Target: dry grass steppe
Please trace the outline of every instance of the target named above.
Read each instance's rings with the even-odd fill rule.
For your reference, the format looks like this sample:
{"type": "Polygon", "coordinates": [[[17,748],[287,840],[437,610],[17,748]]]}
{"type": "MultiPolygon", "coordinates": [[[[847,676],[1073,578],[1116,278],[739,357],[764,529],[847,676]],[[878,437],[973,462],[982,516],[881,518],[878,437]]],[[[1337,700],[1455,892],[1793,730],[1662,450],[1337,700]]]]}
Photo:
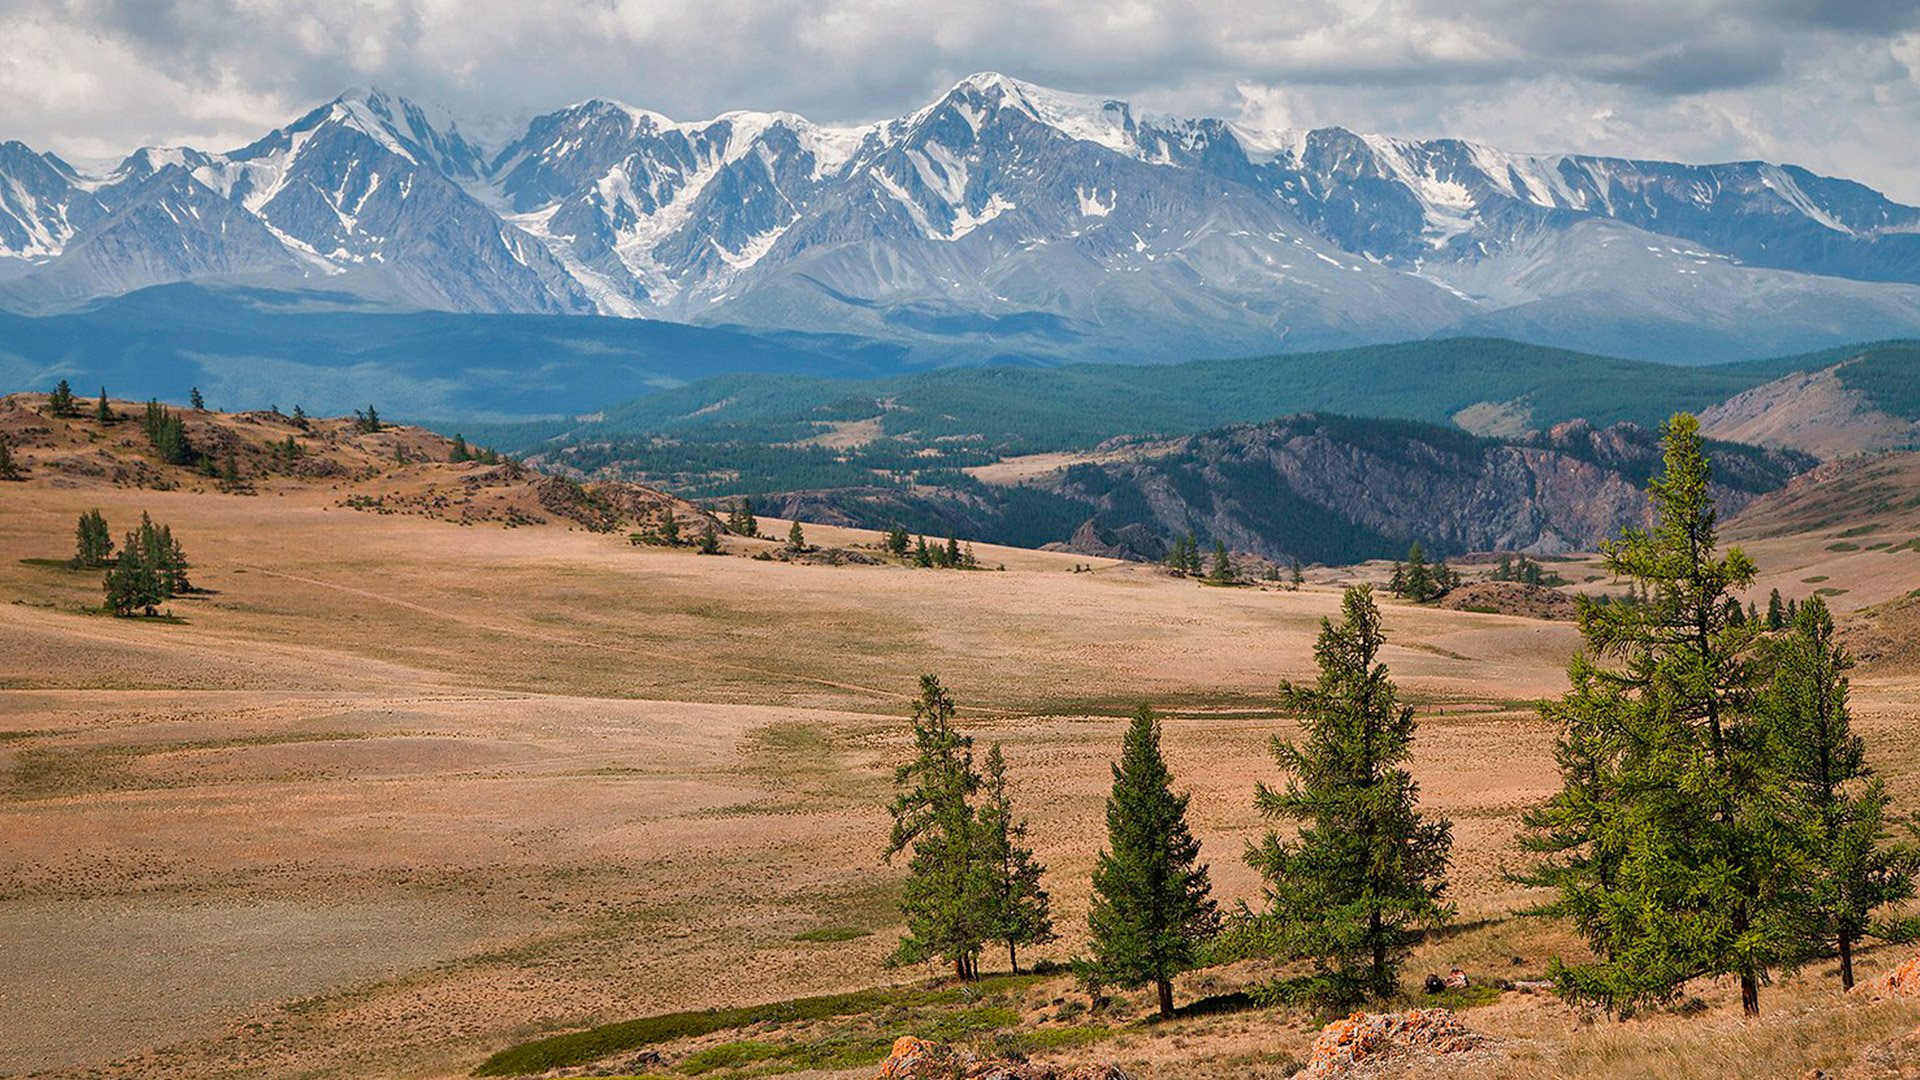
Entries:
{"type": "MultiPolygon", "coordinates": [[[[1262,830],[1251,788],[1274,775],[1266,740],[1292,728],[1270,710],[1276,683],[1309,674],[1317,621],[1338,609],[1338,585],[1380,569],[1314,570],[1304,591],[1209,588],[1138,565],[978,545],[983,573],[754,560],[774,543],[727,536],[728,558],[642,545],[535,507],[530,478],[504,482],[487,499],[545,521],[352,509],[351,495],[460,497],[477,466],[445,464],[426,434],[405,466],[378,437],[338,433],[345,475],[259,478],[244,495],[164,471],[123,434],[36,420],[16,398],[12,430],[29,479],[0,487],[0,1075],[79,1077],[459,1077],[499,1048],[557,1031],[679,1009],[741,1005],[927,978],[880,967],[897,931],[897,870],[879,865],[889,770],[907,743],[902,713],[922,671],[953,688],[979,741],[1002,743],[1055,900],[1059,959],[1079,948],[1111,759],[1127,712],[1144,700],[1168,715],[1166,745],[1223,900],[1258,899],[1240,850],[1262,830]],[[118,533],[148,511],[184,542],[200,593],[171,602],[179,624],[101,616],[98,573],[62,569],[78,513],[98,507],[118,533]],[[92,472],[55,465],[79,457],[125,466],[92,472]]],[[[1415,763],[1426,806],[1455,820],[1457,927],[1421,946],[1410,975],[1461,965],[1479,981],[1533,976],[1574,943],[1559,929],[1512,915],[1528,896],[1505,879],[1520,811],[1552,789],[1551,733],[1529,706],[1559,691],[1578,636],[1570,623],[1390,603],[1387,661],[1422,721],[1415,763]]],[[[1510,993],[1465,1015],[1506,1047],[1481,1076],[1798,1076],[1815,1067],[1862,1076],[1913,1075],[1920,1003],[1842,1001],[1830,972],[1819,967],[1767,991],[1762,1022],[1744,1023],[1727,987],[1701,987],[1706,1015],[1608,1023],[1538,995],[1510,993]]],[[[1841,611],[1856,615],[1920,588],[1920,551],[1891,549],[1920,531],[1910,507],[1836,519],[1749,516],[1730,525],[1782,590],[1820,574],[1841,611]],[[1862,542],[1831,538],[1866,522],[1862,542]]],[[[1318,1030],[1301,1015],[1248,1010],[1139,1028],[1123,1002],[1111,1038],[1064,1055],[1113,1057],[1146,1077],[1281,1076],[1318,1030]]],[[[1856,721],[1901,807],[1920,808],[1920,664],[1883,661],[1856,679],[1856,721]]],[[[1059,979],[1018,990],[1018,1011],[1036,1025],[1074,993],[1059,979]]],[[[1182,999],[1232,991],[1247,971],[1188,977],[1182,999]]],[[[871,533],[807,525],[815,545],[874,545],[871,533]]],[[[1871,483],[1920,494],[1912,465],[1871,483]]],[[[1882,948],[1862,960],[1875,973],[1899,956],[1882,948]]],[[[248,439],[281,438],[269,418],[248,439]]]]}

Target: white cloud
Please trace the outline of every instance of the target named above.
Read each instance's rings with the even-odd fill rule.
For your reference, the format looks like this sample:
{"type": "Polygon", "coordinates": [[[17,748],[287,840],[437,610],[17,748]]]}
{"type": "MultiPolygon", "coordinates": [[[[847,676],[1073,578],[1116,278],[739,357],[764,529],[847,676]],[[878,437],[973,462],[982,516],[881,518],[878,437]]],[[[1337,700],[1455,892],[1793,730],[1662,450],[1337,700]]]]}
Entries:
{"type": "Polygon", "coordinates": [[[584,96],[613,96],[690,119],[733,108],[787,108],[827,121],[867,120],[912,110],[964,73],[993,68],[1062,88],[1131,98],[1145,107],[1229,115],[1267,126],[1335,124],[1402,135],[1462,135],[1517,149],[1595,151],[1700,160],[1764,156],[1858,179],[1920,203],[1920,7],[1912,0],[1662,0],[1592,0],[1573,6],[1522,0],[772,0],[608,0],[539,4],[516,0],[0,0],[0,134],[86,160],[115,156],[146,142],[232,147],[353,85],[376,84],[448,109],[483,133],[584,96]]]}

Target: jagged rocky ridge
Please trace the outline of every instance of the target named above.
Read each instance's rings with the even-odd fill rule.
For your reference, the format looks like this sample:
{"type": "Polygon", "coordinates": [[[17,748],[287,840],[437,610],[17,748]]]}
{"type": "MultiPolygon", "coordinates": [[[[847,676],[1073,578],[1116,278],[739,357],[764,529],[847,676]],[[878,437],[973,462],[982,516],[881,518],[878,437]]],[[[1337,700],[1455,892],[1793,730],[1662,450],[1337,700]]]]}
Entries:
{"type": "Polygon", "coordinates": [[[1461,140],[1404,141],[1328,128],[1299,133],[1254,132],[1225,121],[1138,115],[1125,102],[1065,94],[989,73],[968,78],[913,115],[859,127],[825,127],[788,113],[736,113],[688,124],[616,102],[592,100],[542,116],[492,154],[412,102],[377,92],[344,95],[237,151],[145,148],[102,177],[16,143],[0,144],[0,271],[13,305],[57,305],[169,281],[233,278],[349,283],[427,308],[480,312],[598,313],[857,333],[917,342],[930,355],[1123,355],[1162,358],[1351,344],[1468,330],[1661,358],[1705,358],[1910,333],[1920,325],[1920,212],[1854,183],[1759,161],[1703,166],[1573,155],[1515,155],[1461,140]]]}

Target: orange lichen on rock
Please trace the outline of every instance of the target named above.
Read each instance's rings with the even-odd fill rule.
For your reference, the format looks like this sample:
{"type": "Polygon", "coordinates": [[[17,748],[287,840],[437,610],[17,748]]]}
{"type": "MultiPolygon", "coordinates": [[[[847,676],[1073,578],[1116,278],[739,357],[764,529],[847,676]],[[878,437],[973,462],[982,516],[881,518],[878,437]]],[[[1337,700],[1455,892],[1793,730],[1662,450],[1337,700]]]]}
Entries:
{"type": "Polygon", "coordinates": [[[1448,1009],[1436,1008],[1384,1014],[1356,1012],[1327,1026],[1314,1044],[1308,1064],[1298,1075],[1304,1078],[1327,1078],[1347,1075],[1355,1070],[1411,1053],[1446,1055],[1467,1053],[1486,1045],[1486,1037],[1462,1025],[1448,1009]]]}
{"type": "Polygon", "coordinates": [[[1907,960],[1870,985],[1874,988],[1899,996],[1908,997],[1920,997],[1920,954],[1907,960]]]}
{"type": "Polygon", "coordinates": [[[888,1058],[880,1067],[879,1080],[950,1080],[957,1077],[966,1080],[1130,1080],[1126,1073],[1111,1064],[1086,1065],[1068,1068],[1045,1064],[976,1057],[961,1051],[911,1036],[904,1036],[896,1041],[888,1058]]]}

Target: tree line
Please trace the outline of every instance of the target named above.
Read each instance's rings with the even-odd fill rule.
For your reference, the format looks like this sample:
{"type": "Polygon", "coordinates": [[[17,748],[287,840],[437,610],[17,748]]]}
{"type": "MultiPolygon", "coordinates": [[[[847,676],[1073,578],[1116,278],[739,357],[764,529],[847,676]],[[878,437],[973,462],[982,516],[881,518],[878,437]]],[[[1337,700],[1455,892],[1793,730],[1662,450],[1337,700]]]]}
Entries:
{"type": "MultiPolygon", "coordinates": [[[[1695,419],[1682,413],[1663,428],[1663,469],[1650,483],[1655,525],[1626,531],[1603,551],[1610,568],[1636,585],[1631,604],[1578,597],[1584,649],[1569,665],[1570,690],[1541,710],[1556,727],[1560,790],[1525,815],[1522,848],[1533,857],[1514,879],[1552,892],[1525,914],[1565,919],[1590,948],[1593,959],[1551,965],[1560,994],[1622,1014],[1675,999],[1693,979],[1730,975],[1740,982],[1744,1011],[1758,1013],[1760,986],[1815,959],[1838,958],[1842,985],[1853,985],[1853,949],[1867,936],[1907,937],[1914,928],[1878,918],[1884,907],[1913,897],[1920,849],[1890,839],[1891,799],[1869,767],[1847,710],[1849,659],[1818,596],[1763,620],[1736,601],[1755,575],[1743,552],[1719,549],[1709,466],[1695,419]]],[[[1451,822],[1422,813],[1409,762],[1417,726],[1379,658],[1386,634],[1370,587],[1348,588],[1338,620],[1324,619],[1315,648],[1316,681],[1280,687],[1279,705],[1301,723],[1298,739],[1271,741],[1283,783],[1255,785],[1254,805],[1275,826],[1242,854],[1262,879],[1260,903],[1221,911],[1162,750],[1162,722],[1143,705],[1123,737],[1106,806],[1107,841],[1093,871],[1088,954],[1073,966],[1089,988],[1153,986],[1160,1015],[1173,1015],[1172,979],[1192,967],[1254,957],[1293,962],[1302,973],[1259,986],[1257,1000],[1345,1004],[1393,996],[1414,944],[1455,914],[1446,896],[1453,848],[1451,822]]],[[[897,771],[887,858],[910,852],[901,906],[908,924],[896,961],[945,960],[961,979],[976,977],[982,948],[994,941],[1013,949],[1053,939],[1043,873],[1008,802],[1004,760],[996,744],[981,778],[945,688],[926,675],[912,721],[916,756],[897,771]]],[[[1423,566],[1417,546],[1403,568],[1423,566]]]]}

